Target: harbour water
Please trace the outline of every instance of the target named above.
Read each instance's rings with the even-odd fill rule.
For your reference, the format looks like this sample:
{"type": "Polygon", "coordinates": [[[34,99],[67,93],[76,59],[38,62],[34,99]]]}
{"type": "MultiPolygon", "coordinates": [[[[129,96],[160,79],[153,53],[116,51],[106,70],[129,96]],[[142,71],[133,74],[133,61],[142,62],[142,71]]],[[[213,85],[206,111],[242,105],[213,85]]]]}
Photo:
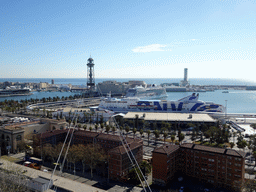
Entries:
{"type": "MultiPolygon", "coordinates": [[[[256,113],[256,91],[236,90],[229,90],[229,93],[222,93],[222,90],[217,90],[213,92],[200,92],[199,100],[206,101],[211,101],[218,104],[226,105],[226,99],[227,101],[227,113],[256,113]]],[[[255,85],[256,83],[248,81],[227,79],[190,79],[190,84],[197,85],[255,85]]],[[[44,97],[64,97],[76,94],[78,93],[64,92],[33,92],[33,95],[28,96],[12,97],[0,98],[0,101],[4,101],[6,99],[11,100],[9,99],[18,100],[25,99],[36,98],[40,99],[44,97]]],[[[164,79],[96,79],[95,82],[97,83],[109,80],[114,80],[120,82],[126,82],[132,80],[144,80],[148,84],[152,84],[171,83],[178,82],[182,79],[169,79],[164,79]]],[[[74,79],[54,78],[55,84],[63,84],[82,85],[86,85],[86,78],[74,79]]],[[[7,79],[1,78],[0,82],[8,81],[15,82],[32,82],[37,83],[42,82],[46,82],[50,83],[52,79],[12,79],[14,78],[7,79]]],[[[190,92],[168,92],[167,100],[177,100],[192,93],[190,92]]]]}

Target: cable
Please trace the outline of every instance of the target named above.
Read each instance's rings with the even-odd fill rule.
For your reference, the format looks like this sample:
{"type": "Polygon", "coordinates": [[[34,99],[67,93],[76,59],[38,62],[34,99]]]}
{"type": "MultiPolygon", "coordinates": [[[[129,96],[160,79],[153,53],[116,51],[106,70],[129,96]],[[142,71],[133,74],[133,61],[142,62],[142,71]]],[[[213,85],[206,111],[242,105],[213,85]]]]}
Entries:
{"type": "MultiPolygon", "coordinates": [[[[127,147],[129,150],[133,158],[135,163],[136,163],[136,165],[140,172],[150,192],[152,192],[149,185],[148,184],[148,183],[145,178],[139,166],[137,161],[132,152],[124,136],[123,135],[122,131],[120,136],[120,138],[122,134],[122,136],[121,141],[123,145],[130,160],[133,165],[134,165],[130,157],[128,152],[127,151],[126,147],[127,145],[127,147]],[[125,146],[123,141],[125,141],[126,145],[126,146],[125,146]]],[[[145,192],[146,192],[145,188],[140,178],[138,173],[137,172],[135,168],[135,170],[136,172],[138,177],[145,192]]],[[[115,119],[115,117],[113,117],[114,122],[118,128],[120,130],[119,126],[115,119]]]]}
{"type": "MultiPolygon", "coordinates": [[[[50,182],[48,183],[47,190],[49,189],[50,183],[52,180],[53,176],[55,172],[61,156],[63,150],[67,139],[69,134],[71,125],[70,124],[69,129],[64,142],[62,148],[60,152],[55,166],[50,179],[50,182]]],[[[72,134],[73,137],[74,130],[77,122],[77,119],[76,119],[72,134]]],[[[71,137],[69,144],[70,146],[71,139],[72,139],[71,137]]],[[[67,154],[68,149],[67,147],[66,154],[67,154]]],[[[75,116],[74,116],[72,120],[74,120],[75,116]]],[[[57,188],[56,185],[54,188],[58,189],[57,188]]],[[[66,158],[66,155],[65,156],[66,158]]]]}

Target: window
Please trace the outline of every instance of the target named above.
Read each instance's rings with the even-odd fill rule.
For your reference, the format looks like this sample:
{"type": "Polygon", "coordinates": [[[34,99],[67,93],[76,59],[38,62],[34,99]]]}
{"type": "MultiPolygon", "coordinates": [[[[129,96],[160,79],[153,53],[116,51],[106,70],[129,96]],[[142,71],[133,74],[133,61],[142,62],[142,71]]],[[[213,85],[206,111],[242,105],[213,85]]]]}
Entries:
{"type": "Polygon", "coordinates": [[[21,135],[19,135],[16,137],[16,141],[21,141],[22,138],[21,135]]]}

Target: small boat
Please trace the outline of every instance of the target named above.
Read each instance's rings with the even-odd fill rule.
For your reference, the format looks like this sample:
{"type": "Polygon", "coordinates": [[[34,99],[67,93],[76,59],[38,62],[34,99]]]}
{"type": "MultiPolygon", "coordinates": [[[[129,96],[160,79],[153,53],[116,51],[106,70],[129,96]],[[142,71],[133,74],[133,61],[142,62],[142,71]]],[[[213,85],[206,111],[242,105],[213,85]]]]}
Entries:
{"type": "Polygon", "coordinates": [[[229,91],[222,91],[222,93],[229,93],[229,91]]]}

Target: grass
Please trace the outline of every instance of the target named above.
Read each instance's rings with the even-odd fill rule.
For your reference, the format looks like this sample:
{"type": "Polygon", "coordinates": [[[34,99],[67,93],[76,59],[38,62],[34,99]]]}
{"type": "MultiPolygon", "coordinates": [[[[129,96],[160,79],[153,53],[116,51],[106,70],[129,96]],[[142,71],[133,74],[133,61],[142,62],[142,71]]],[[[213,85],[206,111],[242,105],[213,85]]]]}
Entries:
{"type": "Polygon", "coordinates": [[[5,156],[1,156],[1,159],[6,160],[12,162],[18,162],[19,160],[19,159],[12,157],[4,155],[5,156]]]}

